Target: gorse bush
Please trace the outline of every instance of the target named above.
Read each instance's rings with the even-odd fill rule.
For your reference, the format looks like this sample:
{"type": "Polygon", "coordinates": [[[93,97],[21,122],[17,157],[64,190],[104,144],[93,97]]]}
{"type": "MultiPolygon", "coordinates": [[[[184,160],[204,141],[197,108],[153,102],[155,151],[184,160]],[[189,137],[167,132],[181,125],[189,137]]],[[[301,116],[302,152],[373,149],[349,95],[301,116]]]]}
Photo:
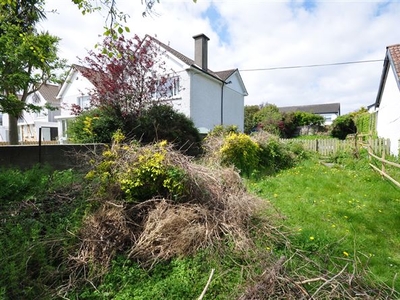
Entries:
{"type": "Polygon", "coordinates": [[[208,136],[224,136],[228,135],[232,133],[238,134],[239,132],[238,127],[235,125],[227,125],[229,126],[223,125],[216,125],[208,134],[208,136]]]}
{"type": "Polygon", "coordinates": [[[231,133],[223,136],[211,135],[207,136],[204,141],[204,147],[206,150],[203,160],[208,162],[219,163],[223,165],[233,165],[245,176],[249,176],[253,174],[274,173],[278,171],[292,166],[301,159],[309,156],[309,154],[299,142],[295,142],[284,143],[280,141],[278,137],[263,131],[252,133],[251,136],[241,133],[231,133]]]}
{"type": "Polygon", "coordinates": [[[133,144],[129,146],[122,146],[118,144],[114,144],[111,148],[104,151],[94,167],[85,177],[100,185],[98,189],[100,194],[113,193],[112,197],[129,202],[141,202],[156,196],[169,198],[177,200],[184,194],[185,173],[177,167],[169,163],[167,157],[167,142],[163,141],[147,147],[143,147],[133,144]],[[129,158],[129,161],[125,161],[124,157],[129,158]]]}
{"type": "Polygon", "coordinates": [[[123,120],[115,115],[110,111],[103,109],[91,109],[91,110],[83,112],[68,124],[68,135],[69,139],[73,142],[80,143],[110,143],[112,139],[114,132],[123,127],[123,120]]]}
{"type": "Polygon", "coordinates": [[[225,165],[234,165],[238,169],[244,174],[248,176],[259,166],[260,158],[260,146],[255,142],[248,135],[241,133],[231,133],[224,138],[224,142],[220,150],[222,157],[222,163],[225,165]]]}

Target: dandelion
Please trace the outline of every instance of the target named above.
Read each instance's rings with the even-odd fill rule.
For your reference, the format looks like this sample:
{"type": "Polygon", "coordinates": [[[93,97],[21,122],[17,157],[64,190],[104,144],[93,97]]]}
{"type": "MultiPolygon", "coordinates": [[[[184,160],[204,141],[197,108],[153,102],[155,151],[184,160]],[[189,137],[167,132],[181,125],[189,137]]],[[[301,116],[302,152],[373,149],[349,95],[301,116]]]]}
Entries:
{"type": "Polygon", "coordinates": [[[337,226],[334,224],[331,225],[333,229],[334,228],[337,226]]]}
{"type": "Polygon", "coordinates": [[[278,198],[278,194],[277,194],[272,195],[276,198],[277,196],[278,198]]]}
{"type": "Polygon", "coordinates": [[[346,257],[350,256],[349,255],[349,253],[345,251],[343,251],[343,255],[346,257]]]}
{"type": "Polygon", "coordinates": [[[309,239],[312,241],[315,239],[314,236],[310,236],[309,239]]]}

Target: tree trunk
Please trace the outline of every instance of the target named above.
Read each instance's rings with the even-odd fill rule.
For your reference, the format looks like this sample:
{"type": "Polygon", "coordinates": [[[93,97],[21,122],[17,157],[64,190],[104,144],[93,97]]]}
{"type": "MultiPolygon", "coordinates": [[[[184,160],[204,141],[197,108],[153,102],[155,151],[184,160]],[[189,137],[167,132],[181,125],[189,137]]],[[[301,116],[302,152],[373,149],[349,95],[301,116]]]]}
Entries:
{"type": "Polygon", "coordinates": [[[9,116],[9,141],[10,145],[18,145],[18,118],[14,116],[10,115],[9,116]]]}

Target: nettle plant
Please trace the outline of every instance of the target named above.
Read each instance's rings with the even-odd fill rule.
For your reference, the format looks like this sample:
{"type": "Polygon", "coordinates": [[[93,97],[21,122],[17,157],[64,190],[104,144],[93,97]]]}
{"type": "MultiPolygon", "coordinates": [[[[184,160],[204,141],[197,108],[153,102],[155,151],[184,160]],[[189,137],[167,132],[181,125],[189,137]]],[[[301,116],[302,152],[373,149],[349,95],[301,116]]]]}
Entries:
{"type": "Polygon", "coordinates": [[[171,146],[165,141],[154,144],[141,147],[137,144],[121,145],[120,142],[125,138],[119,130],[114,136],[114,142],[112,146],[104,151],[97,162],[93,161],[95,166],[86,176],[87,179],[98,185],[98,194],[100,198],[122,200],[128,202],[136,203],[145,201],[155,197],[160,197],[176,201],[179,201],[185,197],[185,172],[174,164],[170,162],[169,155],[173,155],[171,150],[171,146]]]}

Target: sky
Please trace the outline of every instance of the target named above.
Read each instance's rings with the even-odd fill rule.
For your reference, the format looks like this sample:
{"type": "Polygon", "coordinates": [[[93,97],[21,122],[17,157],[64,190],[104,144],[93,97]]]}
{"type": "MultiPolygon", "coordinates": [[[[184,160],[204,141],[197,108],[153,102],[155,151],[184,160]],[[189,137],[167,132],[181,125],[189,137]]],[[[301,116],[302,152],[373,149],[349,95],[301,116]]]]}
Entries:
{"type": "MultiPolygon", "coordinates": [[[[400,43],[400,0],[395,1],[295,0],[199,0],[195,3],[191,0],[162,0],[154,5],[152,14],[143,17],[144,6],[141,0],[117,0],[118,9],[130,15],[126,24],[131,30],[125,37],[151,35],[190,58],[194,58],[194,43],[193,36],[203,33],[209,37],[208,48],[208,67],[215,72],[235,68],[239,70],[249,95],[245,99],[245,105],[274,104],[278,107],[330,103],[340,103],[342,115],[367,106],[375,102],[387,46],[400,43]]],[[[96,43],[101,42],[106,16],[106,12],[97,12],[83,16],[71,0],[46,0],[47,20],[41,23],[39,29],[47,31],[61,38],[59,55],[70,63],[79,63],[78,57],[83,59],[96,43]]]]}

